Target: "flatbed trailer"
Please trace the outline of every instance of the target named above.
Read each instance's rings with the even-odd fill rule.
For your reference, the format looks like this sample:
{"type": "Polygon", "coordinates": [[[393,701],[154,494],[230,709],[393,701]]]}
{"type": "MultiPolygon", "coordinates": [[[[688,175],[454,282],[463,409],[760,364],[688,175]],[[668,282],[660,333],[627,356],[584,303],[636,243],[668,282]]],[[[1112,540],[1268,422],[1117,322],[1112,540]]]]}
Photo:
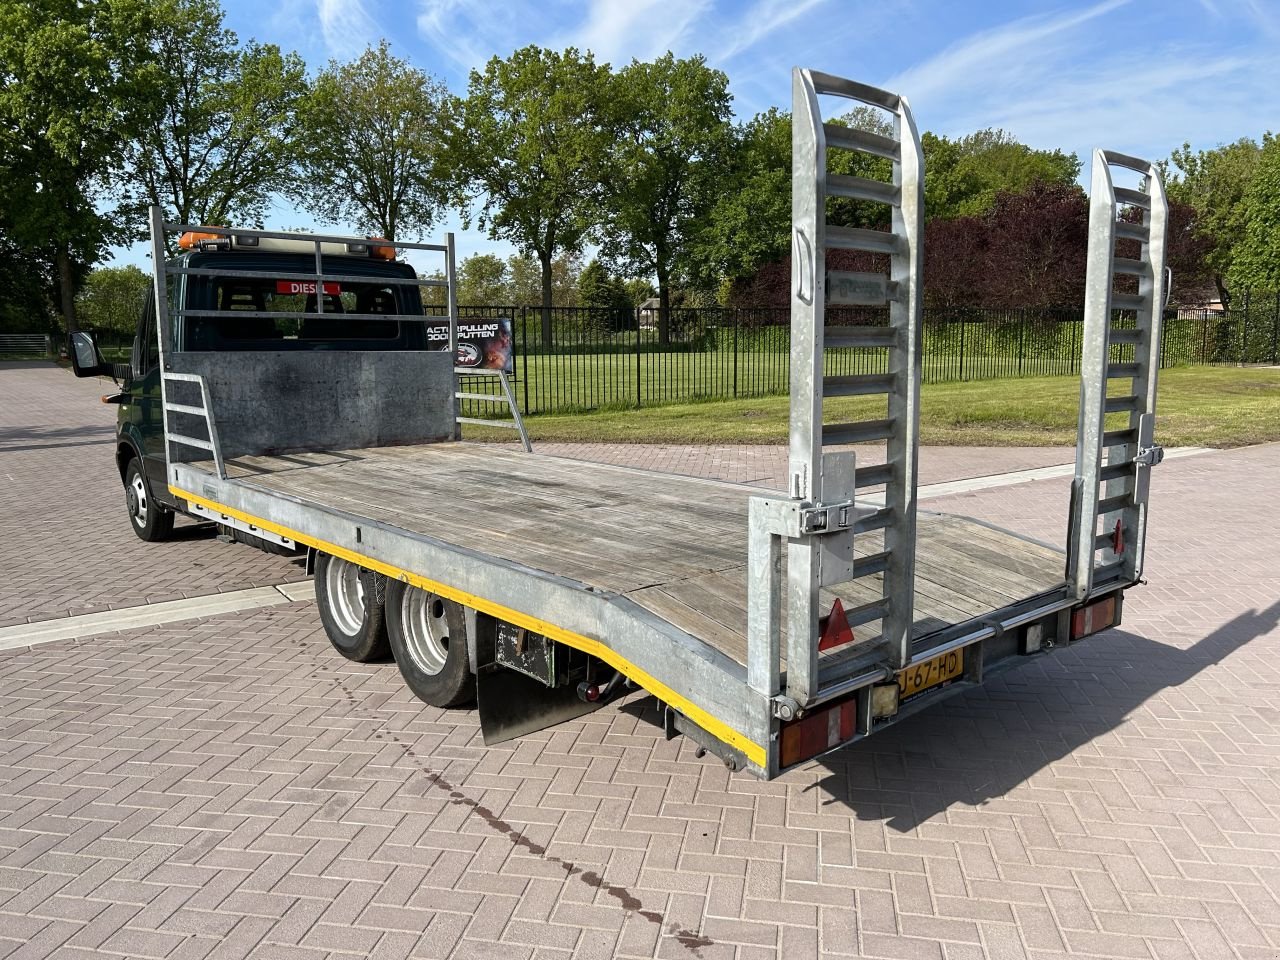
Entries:
{"type": "MultiPolygon", "coordinates": [[[[807,70],[794,73],[793,264],[790,461],[785,491],[557,458],[502,445],[460,442],[459,400],[478,396],[454,365],[457,322],[451,245],[394,244],[443,254],[449,298],[449,350],[226,352],[186,349],[189,323],[210,312],[191,308],[182,284],[200,268],[165,269],[164,238],[170,231],[270,241],[281,234],[168,224],[152,213],[164,438],[164,503],[281,549],[304,549],[328,570],[360,570],[355,612],[387,619],[397,660],[409,681],[464,654],[487,741],[503,740],[594,709],[622,690],[641,687],[662,702],[667,735],[685,734],[730,766],[766,778],[865,736],[986,676],[1120,622],[1124,589],[1140,581],[1149,470],[1161,457],[1152,439],[1161,308],[1165,299],[1163,190],[1156,169],[1141,160],[1098,151],[1094,157],[1079,442],[1065,551],[972,519],[917,509],[916,501],[922,215],[920,146],[908,104],[895,94],[807,70]],[[823,123],[817,96],[839,96],[886,110],[895,122],[892,138],[823,123]],[[892,231],[856,230],[825,224],[826,198],[837,195],[890,204],[892,231]],[[864,150],[893,161],[891,184],[826,174],[828,148],[864,150]],[[826,422],[823,397],[884,395],[885,416],[848,425],[826,422]],[[823,254],[832,248],[867,250],[888,262],[885,274],[827,274],[823,254]],[[881,373],[826,377],[823,358],[839,349],[879,352],[881,373]],[[407,639],[418,628],[447,635],[422,655],[407,639]],[[838,289],[853,291],[863,319],[843,321],[838,289]],[[1112,165],[1137,171],[1141,190],[1113,186],[1112,165]],[[1116,258],[1116,239],[1131,241],[1135,256],[1116,258]],[[865,457],[868,442],[884,443],[884,459],[865,457]],[[1116,274],[1138,278],[1125,291],[1115,290],[1116,274]]],[[[308,237],[315,245],[314,292],[333,277],[321,249],[345,238],[308,237]]],[[[316,577],[319,601],[332,605],[341,581],[316,577]]],[[[500,393],[524,436],[508,382],[500,393]]]]}

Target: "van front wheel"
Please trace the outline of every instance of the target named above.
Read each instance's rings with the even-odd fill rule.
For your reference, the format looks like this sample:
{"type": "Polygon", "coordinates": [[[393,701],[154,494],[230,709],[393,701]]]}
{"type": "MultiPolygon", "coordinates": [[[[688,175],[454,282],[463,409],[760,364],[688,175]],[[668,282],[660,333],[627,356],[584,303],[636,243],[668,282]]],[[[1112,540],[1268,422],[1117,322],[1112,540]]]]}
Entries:
{"type": "Polygon", "coordinates": [[[125,472],[124,482],[126,507],[130,517],[132,529],[139,538],[148,542],[162,541],[169,538],[173,530],[175,517],[173,512],[164,508],[152,496],[139,460],[135,458],[130,460],[125,472]]]}

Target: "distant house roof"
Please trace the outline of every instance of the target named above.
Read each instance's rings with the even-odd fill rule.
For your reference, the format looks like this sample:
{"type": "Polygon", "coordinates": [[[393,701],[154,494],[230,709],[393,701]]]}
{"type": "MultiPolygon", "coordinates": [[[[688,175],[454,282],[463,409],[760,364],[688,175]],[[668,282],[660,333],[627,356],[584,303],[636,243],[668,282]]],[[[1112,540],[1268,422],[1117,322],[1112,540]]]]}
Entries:
{"type": "Polygon", "coordinates": [[[652,297],[643,301],[640,305],[640,309],[645,310],[651,310],[660,309],[661,301],[659,297],[652,297]]]}

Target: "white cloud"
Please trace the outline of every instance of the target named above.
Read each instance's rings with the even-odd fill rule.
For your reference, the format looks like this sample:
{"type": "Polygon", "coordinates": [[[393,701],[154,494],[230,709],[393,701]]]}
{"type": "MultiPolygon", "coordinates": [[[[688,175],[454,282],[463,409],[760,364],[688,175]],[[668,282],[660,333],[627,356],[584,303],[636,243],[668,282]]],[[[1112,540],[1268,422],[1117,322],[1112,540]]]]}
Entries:
{"type": "Polygon", "coordinates": [[[382,33],[375,20],[368,12],[362,0],[316,0],[317,12],[326,47],[334,56],[349,57],[358,55],[368,46],[376,42],[382,33]]]}
{"type": "Polygon", "coordinates": [[[1104,0],[1082,10],[1074,10],[1051,17],[1037,16],[1023,18],[963,39],[925,62],[910,68],[890,81],[889,89],[901,90],[917,102],[939,93],[953,91],[960,86],[979,86],[985,88],[1002,88],[1007,92],[1016,92],[1025,80],[1026,72],[1053,55],[1064,36],[1083,24],[1126,5],[1131,0],[1104,0]]]}
{"type": "Polygon", "coordinates": [[[612,63],[615,67],[624,65],[632,59],[649,60],[671,51],[680,52],[688,38],[692,27],[711,7],[711,0],[588,0],[585,22],[566,30],[552,46],[572,46],[592,51],[598,61],[612,63]]]}
{"type": "Polygon", "coordinates": [[[826,0],[757,0],[751,7],[729,31],[730,36],[725,46],[710,56],[712,63],[722,63],[750,48],[826,0]]]}
{"type": "MultiPolygon", "coordinates": [[[[1033,147],[1074,151],[1088,168],[1093,147],[1104,147],[1156,160],[1185,141],[1207,147],[1245,135],[1260,136],[1267,118],[1280,112],[1280,71],[1266,43],[1240,43],[1229,49],[1197,38],[1177,42],[1160,33],[1149,34],[1141,43],[1126,41],[1134,24],[1146,23],[1147,14],[1135,9],[1131,16],[1115,16],[1126,0],[1109,0],[1084,9],[1019,20],[966,37],[929,59],[906,70],[885,85],[910,97],[920,127],[942,134],[961,135],[986,127],[1002,127],[1033,147]]],[[[1236,7],[1235,16],[1248,18],[1253,12],[1236,7]]]]}
{"type": "Polygon", "coordinates": [[[538,11],[526,3],[514,0],[504,3],[501,15],[495,15],[494,8],[487,5],[474,5],[462,0],[421,0],[417,21],[418,34],[446,56],[465,69],[478,68],[494,55],[504,56],[533,40],[520,37],[517,30],[531,22],[537,22],[538,11]]]}

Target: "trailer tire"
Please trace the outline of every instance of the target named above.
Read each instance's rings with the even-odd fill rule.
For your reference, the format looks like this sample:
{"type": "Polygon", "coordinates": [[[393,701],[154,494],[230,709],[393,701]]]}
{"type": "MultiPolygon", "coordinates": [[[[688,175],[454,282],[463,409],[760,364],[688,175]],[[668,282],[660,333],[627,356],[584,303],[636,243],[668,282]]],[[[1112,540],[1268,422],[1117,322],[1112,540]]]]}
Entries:
{"type": "Polygon", "coordinates": [[[133,458],[127,462],[124,474],[124,485],[126,505],[131,521],[130,525],[136,535],[145,542],[157,542],[169,539],[174,528],[175,514],[161,505],[152,495],[139,459],[133,458]]]}
{"type": "Polygon", "coordinates": [[[442,708],[461,706],[474,699],[474,681],[468,657],[464,611],[460,604],[400,581],[389,581],[386,608],[391,649],[406,684],[417,697],[430,705],[442,708]]]}
{"type": "Polygon", "coordinates": [[[385,617],[386,577],[353,563],[320,552],[316,558],[314,575],[316,598],[325,632],[333,647],[347,659],[360,663],[386,660],[390,652],[385,617]]]}

